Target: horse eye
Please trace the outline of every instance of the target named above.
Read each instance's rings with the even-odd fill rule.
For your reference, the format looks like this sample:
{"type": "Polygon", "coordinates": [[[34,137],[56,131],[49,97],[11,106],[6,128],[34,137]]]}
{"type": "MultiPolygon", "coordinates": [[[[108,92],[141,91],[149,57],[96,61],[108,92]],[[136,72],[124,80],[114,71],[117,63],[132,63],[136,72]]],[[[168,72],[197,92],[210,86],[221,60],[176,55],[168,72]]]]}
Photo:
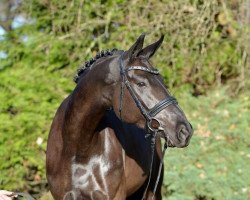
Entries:
{"type": "Polygon", "coordinates": [[[143,82],[140,82],[136,84],[140,87],[143,87],[147,85],[143,82]]]}

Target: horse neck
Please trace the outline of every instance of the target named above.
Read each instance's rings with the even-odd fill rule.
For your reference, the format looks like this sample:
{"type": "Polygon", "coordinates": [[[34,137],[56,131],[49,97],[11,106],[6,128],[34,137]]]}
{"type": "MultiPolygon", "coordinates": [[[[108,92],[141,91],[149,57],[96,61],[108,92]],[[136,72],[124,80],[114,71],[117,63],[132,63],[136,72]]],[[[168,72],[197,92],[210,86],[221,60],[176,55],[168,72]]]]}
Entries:
{"type": "MultiPolygon", "coordinates": [[[[102,72],[96,73],[93,69],[93,72],[89,72],[82,78],[73,92],[70,98],[67,109],[66,109],[64,126],[63,129],[63,136],[64,146],[70,155],[72,154],[82,155],[86,156],[86,152],[87,152],[92,148],[90,148],[95,142],[97,134],[95,135],[96,129],[106,110],[108,106],[107,100],[104,97],[104,92],[108,93],[107,92],[107,85],[105,85],[103,80],[107,74],[103,70],[104,66],[101,66],[102,72]]],[[[110,86],[110,91],[113,88],[110,86]]],[[[113,92],[108,92],[111,94],[113,92]]]]}

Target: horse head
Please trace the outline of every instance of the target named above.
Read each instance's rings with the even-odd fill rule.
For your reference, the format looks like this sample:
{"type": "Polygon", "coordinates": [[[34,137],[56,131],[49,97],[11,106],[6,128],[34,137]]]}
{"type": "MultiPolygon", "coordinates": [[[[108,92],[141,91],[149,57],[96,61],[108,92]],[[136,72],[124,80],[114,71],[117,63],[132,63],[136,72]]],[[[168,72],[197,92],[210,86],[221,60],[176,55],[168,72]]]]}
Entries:
{"type": "Polygon", "coordinates": [[[157,69],[153,67],[153,66],[149,60],[155,53],[162,43],[164,37],[162,35],[159,40],[143,49],[143,45],[145,34],[142,34],[130,48],[129,50],[121,53],[117,59],[119,67],[119,78],[115,85],[115,87],[113,95],[112,106],[117,116],[125,122],[135,124],[141,128],[146,128],[151,133],[156,133],[167,140],[168,146],[175,147],[185,147],[188,145],[193,132],[192,126],[188,121],[184,113],[178,104],[176,99],[171,95],[164,83],[163,77],[159,73],[157,69]]]}

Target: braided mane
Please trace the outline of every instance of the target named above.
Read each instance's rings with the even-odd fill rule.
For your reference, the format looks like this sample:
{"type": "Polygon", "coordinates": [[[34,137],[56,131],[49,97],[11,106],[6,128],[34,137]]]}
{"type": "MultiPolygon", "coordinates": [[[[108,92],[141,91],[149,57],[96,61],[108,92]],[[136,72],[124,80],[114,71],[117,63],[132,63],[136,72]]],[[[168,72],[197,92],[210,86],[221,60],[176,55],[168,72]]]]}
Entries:
{"type": "Polygon", "coordinates": [[[77,73],[74,78],[75,79],[73,79],[75,83],[78,83],[79,79],[81,76],[85,71],[87,69],[91,66],[100,58],[106,57],[112,55],[113,55],[114,52],[118,50],[116,49],[109,50],[109,49],[107,50],[102,50],[102,51],[97,53],[96,56],[90,59],[81,65],[79,69],[78,68],[77,73]]]}

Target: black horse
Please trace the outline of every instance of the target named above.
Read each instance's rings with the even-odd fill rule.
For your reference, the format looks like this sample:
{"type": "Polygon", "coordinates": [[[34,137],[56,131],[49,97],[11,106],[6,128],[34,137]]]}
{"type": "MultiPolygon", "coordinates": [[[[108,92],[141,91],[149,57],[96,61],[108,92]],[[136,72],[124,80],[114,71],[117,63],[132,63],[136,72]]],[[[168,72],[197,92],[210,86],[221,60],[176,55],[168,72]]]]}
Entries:
{"type": "Polygon", "coordinates": [[[76,200],[133,199],[161,199],[161,188],[163,176],[163,170],[158,178],[158,171],[162,157],[160,137],[165,138],[168,146],[177,147],[183,147],[187,146],[192,135],[192,129],[183,112],[178,105],[176,100],[169,92],[165,86],[162,78],[149,61],[163,41],[163,36],[156,42],[144,48],[143,44],[145,35],[143,33],[128,51],[115,50],[103,52],[85,64],[86,68],[80,69],[76,78],[77,85],[73,92],[62,102],[54,118],[48,140],[46,165],[48,182],[53,197],[57,200],[76,200]],[[155,182],[159,183],[154,191],[155,182]],[[155,144],[152,149],[152,140],[155,144]]]}

